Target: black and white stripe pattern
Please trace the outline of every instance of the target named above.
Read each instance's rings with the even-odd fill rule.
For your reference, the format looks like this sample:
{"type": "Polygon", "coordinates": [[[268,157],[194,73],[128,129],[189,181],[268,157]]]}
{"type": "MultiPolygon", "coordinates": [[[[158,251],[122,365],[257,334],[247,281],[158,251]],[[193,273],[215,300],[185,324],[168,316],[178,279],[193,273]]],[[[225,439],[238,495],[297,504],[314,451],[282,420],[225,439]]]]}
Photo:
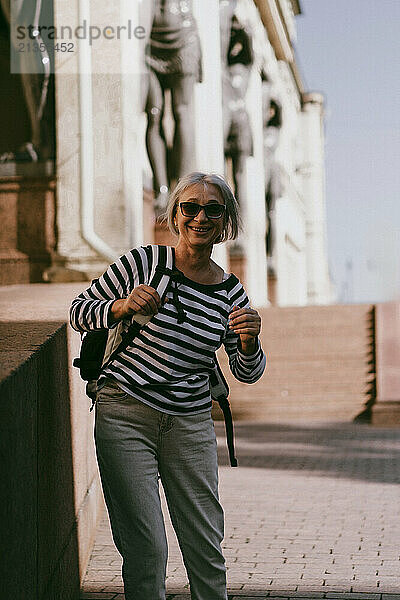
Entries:
{"type": "MultiPolygon", "coordinates": [[[[250,306],[244,288],[234,274],[230,274],[223,282],[213,285],[198,284],[182,275],[180,283],[171,283],[166,294],[167,300],[156,315],[144,326],[131,345],[117,357],[104,369],[99,381],[99,386],[106,376],[115,379],[123,390],[144,403],[169,414],[191,414],[209,409],[211,405],[209,385],[209,372],[213,367],[213,354],[223,344],[228,355],[230,368],[233,374],[240,382],[253,383],[260,378],[265,368],[266,360],[260,345],[252,356],[246,356],[237,349],[238,335],[228,329],[228,316],[234,305],[241,307],[250,306]],[[173,302],[172,285],[177,285],[179,300],[185,312],[184,323],[177,323],[177,309],[173,302]]],[[[138,285],[148,283],[152,267],[152,246],[134,249],[118,259],[103,275],[73,301],[70,312],[70,321],[73,328],[80,332],[113,327],[110,318],[111,306],[116,299],[124,298],[138,285]]]]}

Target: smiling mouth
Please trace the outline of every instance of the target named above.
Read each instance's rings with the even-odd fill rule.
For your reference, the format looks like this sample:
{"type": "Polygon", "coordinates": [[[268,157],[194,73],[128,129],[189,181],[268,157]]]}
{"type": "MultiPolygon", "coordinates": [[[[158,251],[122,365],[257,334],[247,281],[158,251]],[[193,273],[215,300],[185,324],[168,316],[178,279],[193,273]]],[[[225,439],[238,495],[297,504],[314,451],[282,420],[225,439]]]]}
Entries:
{"type": "Polygon", "coordinates": [[[196,232],[203,233],[209,231],[210,231],[211,228],[207,227],[208,228],[204,228],[198,227],[188,226],[188,228],[196,232]]]}

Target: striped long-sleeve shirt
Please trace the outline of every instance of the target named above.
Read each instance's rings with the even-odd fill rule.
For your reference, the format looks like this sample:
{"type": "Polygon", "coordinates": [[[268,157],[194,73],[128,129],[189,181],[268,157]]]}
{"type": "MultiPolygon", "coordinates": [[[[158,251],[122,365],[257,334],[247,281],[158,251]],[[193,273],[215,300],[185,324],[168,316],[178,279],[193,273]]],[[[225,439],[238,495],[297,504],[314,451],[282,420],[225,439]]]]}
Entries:
{"type": "MultiPolygon", "coordinates": [[[[266,359],[258,340],[255,354],[245,355],[238,348],[239,335],[228,328],[228,316],[235,305],[241,308],[249,306],[249,301],[242,285],[234,274],[225,274],[223,281],[217,284],[202,284],[192,281],[181,274],[180,282],[177,286],[180,303],[185,313],[185,321],[179,324],[171,285],[167,289],[166,300],[157,313],[141,330],[130,345],[103,369],[99,382],[100,386],[105,377],[116,380],[120,388],[135,398],[163,412],[175,415],[192,414],[208,410],[211,406],[209,375],[215,351],[223,344],[228,355],[230,368],[233,374],[240,382],[253,383],[260,378],[265,368],[266,359]]],[[[99,279],[73,300],[70,312],[70,323],[75,330],[83,332],[116,326],[111,317],[111,307],[115,300],[127,297],[134,288],[141,284],[148,284],[152,266],[152,254],[151,245],[132,250],[114,262],[99,279]]]]}

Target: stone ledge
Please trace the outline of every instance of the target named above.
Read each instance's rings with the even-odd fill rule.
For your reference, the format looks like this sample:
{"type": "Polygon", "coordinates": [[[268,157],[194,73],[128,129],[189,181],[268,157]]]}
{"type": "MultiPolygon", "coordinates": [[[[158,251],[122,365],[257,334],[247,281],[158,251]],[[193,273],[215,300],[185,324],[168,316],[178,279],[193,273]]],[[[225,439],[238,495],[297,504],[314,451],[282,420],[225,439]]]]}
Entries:
{"type": "Polygon", "coordinates": [[[65,323],[59,322],[39,322],[0,322],[0,337],[1,341],[0,358],[0,381],[2,381],[23,366],[40,348],[53,339],[60,329],[65,328],[65,323]]]}
{"type": "Polygon", "coordinates": [[[0,326],[2,369],[0,383],[0,431],[2,463],[2,486],[0,502],[4,515],[0,522],[4,549],[0,578],[5,598],[14,598],[16,593],[21,600],[32,600],[32,590],[37,590],[38,597],[62,597],[66,600],[75,600],[79,589],[79,561],[72,453],[72,441],[68,368],[67,331],[66,323],[32,322],[16,323],[3,321],[0,326]]]}

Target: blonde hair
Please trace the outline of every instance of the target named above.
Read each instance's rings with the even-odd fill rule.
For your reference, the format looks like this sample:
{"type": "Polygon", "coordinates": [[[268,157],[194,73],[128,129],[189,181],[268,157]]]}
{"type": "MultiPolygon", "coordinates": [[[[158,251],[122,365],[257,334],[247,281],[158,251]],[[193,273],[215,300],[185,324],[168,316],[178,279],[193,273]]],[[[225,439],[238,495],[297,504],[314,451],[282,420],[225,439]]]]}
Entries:
{"type": "Polygon", "coordinates": [[[230,239],[236,239],[238,235],[240,226],[239,208],[239,204],[226,180],[220,175],[213,173],[192,172],[182,177],[177,184],[169,198],[164,219],[173,234],[177,235],[180,233],[174,223],[178,205],[181,196],[183,192],[193,185],[198,184],[205,186],[208,184],[214,185],[218,190],[225,206],[224,221],[222,233],[215,241],[215,243],[220,243],[230,239]]]}

